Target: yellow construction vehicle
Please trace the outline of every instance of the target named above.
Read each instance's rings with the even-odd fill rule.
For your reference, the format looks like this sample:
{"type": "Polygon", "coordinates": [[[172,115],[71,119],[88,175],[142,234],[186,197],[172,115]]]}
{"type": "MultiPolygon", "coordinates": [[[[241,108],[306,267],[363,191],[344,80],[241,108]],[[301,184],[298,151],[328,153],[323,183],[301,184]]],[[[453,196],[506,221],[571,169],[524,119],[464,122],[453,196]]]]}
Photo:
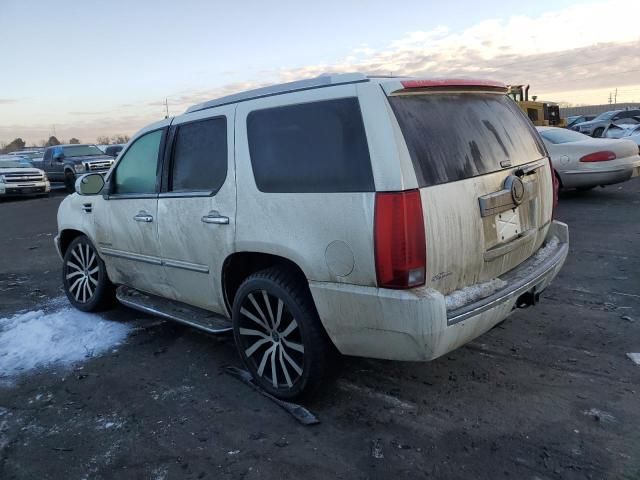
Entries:
{"type": "Polygon", "coordinates": [[[529,85],[509,85],[508,95],[514,100],[536,126],[544,126],[567,127],[566,119],[561,118],[558,104],[547,102],[538,102],[536,96],[532,96],[532,100],[529,100],[529,85]]]}

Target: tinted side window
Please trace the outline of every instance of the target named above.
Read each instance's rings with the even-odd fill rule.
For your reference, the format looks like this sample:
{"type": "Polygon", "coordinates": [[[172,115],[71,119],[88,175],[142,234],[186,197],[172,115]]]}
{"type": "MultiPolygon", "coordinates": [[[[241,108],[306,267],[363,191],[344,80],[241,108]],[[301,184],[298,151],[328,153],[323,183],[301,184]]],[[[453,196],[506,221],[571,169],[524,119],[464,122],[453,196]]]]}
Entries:
{"type": "Polygon", "coordinates": [[[171,181],[169,190],[174,192],[187,191],[210,191],[217,192],[224,182],[227,174],[228,155],[227,150],[227,131],[226,118],[220,117],[179,125],[177,128],[173,150],[171,181]]]}
{"type": "Polygon", "coordinates": [[[358,100],[354,98],[344,98],[252,111],[247,118],[247,132],[252,166],[258,189],[263,192],[347,192],[374,191],[374,184],[367,141],[358,100]]]}
{"type": "Polygon", "coordinates": [[[45,152],[43,160],[48,161],[50,161],[52,157],[52,149],[47,149],[45,152]]]}
{"type": "Polygon", "coordinates": [[[139,194],[152,193],[156,193],[156,183],[158,159],[158,155],[162,138],[163,130],[156,130],[140,137],[132,144],[118,164],[114,173],[112,194],[130,194],[135,193],[139,194]]]}

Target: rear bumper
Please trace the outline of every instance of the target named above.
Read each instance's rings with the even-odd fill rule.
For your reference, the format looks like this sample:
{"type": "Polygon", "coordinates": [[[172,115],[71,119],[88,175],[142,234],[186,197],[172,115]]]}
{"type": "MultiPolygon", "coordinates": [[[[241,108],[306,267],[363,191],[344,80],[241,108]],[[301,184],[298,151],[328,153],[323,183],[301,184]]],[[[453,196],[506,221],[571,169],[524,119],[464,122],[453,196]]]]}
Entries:
{"type": "Polygon", "coordinates": [[[623,182],[628,180],[633,177],[640,175],[640,159],[631,162],[617,165],[568,170],[564,172],[560,172],[561,179],[564,187],[571,188],[592,187],[602,185],[609,185],[623,182]]]}
{"type": "Polygon", "coordinates": [[[447,311],[444,296],[434,289],[422,288],[401,291],[323,282],[310,282],[310,287],[319,315],[328,334],[341,353],[350,355],[397,360],[422,361],[434,359],[470,341],[488,330],[508,316],[515,307],[519,298],[526,294],[535,297],[549,285],[564,263],[569,249],[568,228],[564,223],[553,222],[548,233],[545,245],[538,253],[515,269],[502,276],[507,286],[487,297],[465,305],[455,310],[447,311]]]}

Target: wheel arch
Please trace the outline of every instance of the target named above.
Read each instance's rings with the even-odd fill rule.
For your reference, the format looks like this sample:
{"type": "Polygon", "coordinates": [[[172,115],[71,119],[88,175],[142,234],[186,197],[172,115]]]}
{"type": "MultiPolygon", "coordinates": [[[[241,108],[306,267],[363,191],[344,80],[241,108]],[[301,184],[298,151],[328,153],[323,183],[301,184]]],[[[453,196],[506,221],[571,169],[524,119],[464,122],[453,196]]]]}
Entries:
{"type": "Polygon", "coordinates": [[[79,230],[73,229],[65,229],[60,232],[59,237],[59,242],[60,252],[63,257],[72,241],[79,236],[83,235],[88,237],[85,232],[79,230]]]}
{"type": "Polygon", "coordinates": [[[278,255],[261,252],[249,251],[236,252],[228,256],[223,263],[221,275],[222,288],[226,306],[229,312],[231,312],[235,295],[243,281],[252,274],[263,269],[274,267],[280,267],[286,270],[293,275],[309,290],[308,281],[306,276],[300,266],[295,262],[287,258],[278,255]]]}

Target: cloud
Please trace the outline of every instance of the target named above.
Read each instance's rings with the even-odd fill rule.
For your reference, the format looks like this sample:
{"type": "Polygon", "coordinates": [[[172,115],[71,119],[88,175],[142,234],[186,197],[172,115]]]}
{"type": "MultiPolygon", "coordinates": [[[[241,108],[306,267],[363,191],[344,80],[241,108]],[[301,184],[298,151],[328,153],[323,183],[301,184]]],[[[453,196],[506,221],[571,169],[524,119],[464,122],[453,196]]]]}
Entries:
{"type": "Polygon", "coordinates": [[[13,104],[18,102],[18,99],[8,98],[0,98],[0,104],[13,104]]]}
{"type": "MultiPolygon", "coordinates": [[[[451,31],[447,26],[439,26],[430,30],[408,32],[383,48],[375,49],[364,43],[355,46],[345,57],[326,63],[281,67],[255,73],[244,82],[227,83],[207,89],[178,91],[168,97],[170,115],[182,113],[188,106],[211,99],[270,84],[308,78],[331,72],[336,73],[359,71],[371,74],[435,77],[467,77],[490,78],[513,84],[531,84],[531,93],[543,99],[579,103],[606,103],[606,90],[620,87],[625,96],[618,101],[640,99],[640,37],[637,26],[640,15],[640,3],[626,0],[605,0],[594,2],[581,2],[577,5],[542,14],[536,17],[517,15],[501,19],[487,19],[459,32],[451,31]]],[[[132,133],[149,122],[163,118],[165,103],[142,98],[139,103],[114,106],[113,112],[76,112],[77,118],[62,126],[56,121],[56,129],[86,139],[106,134],[132,133]],[[132,115],[122,117],[123,107],[132,115]]],[[[37,140],[44,137],[41,132],[33,136],[36,126],[22,125],[23,131],[0,126],[0,139],[10,139],[16,136],[37,140]]],[[[222,83],[229,72],[224,72],[219,78],[222,83]]],[[[242,76],[237,70],[233,75],[242,76]]]]}

